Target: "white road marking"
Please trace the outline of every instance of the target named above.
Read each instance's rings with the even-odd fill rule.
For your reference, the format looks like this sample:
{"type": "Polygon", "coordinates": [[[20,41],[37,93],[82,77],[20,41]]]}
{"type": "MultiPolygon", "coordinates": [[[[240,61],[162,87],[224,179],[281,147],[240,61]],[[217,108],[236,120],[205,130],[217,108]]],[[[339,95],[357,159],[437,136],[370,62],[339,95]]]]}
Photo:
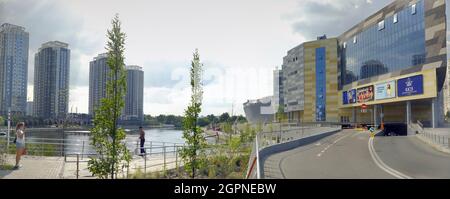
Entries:
{"type": "Polygon", "coordinates": [[[330,144],[326,147],[318,154],[316,155],[319,157],[321,157],[323,153],[325,153],[330,147],[334,145],[341,140],[351,135],[352,134],[348,134],[348,135],[343,136],[336,140],[331,144],[330,144]]]}
{"type": "Polygon", "coordinates": [[[368,145],[369,151],[372,158],[378,167],[382,169],[384,171],[397,178],[402,179],[412,179],[412,177],[406,175],[386,165],[377,154],[374,148],[373,143],[374,138],[372,136],[369,140],[368,145]]]}

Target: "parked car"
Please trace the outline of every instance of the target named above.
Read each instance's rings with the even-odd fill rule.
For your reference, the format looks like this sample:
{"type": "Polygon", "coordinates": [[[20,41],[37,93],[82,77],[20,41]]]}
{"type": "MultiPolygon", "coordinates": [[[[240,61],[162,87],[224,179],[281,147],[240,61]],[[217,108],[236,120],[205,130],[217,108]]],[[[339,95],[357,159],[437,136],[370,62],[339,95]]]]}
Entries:
{"type": "Polygon", "coordinates": [[[0,132],[0,137],[6,137],[7,133],[5,132],[0,132]]]}

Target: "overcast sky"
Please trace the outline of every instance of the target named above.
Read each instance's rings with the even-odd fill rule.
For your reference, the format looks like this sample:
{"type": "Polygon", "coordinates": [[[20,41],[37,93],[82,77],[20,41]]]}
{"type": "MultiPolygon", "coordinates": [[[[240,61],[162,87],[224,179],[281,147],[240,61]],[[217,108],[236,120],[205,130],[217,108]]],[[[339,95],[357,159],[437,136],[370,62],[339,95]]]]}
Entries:
{"type": "Polygon", "coordinates": [[[233,111],[238,114],[243,114],[242,104],[247,100],[273,95],[272,71],[282,64],[282,59],[288,50],[305,41],[314,39],[319,35],[337,36],[371,14],[389,4],[393,0],[210,0],[81,0],[0,0],[0,24],[5,22],[23,26],[30,34],[28,96],[31,101],[33,94],[34,55],[42,43],[55,40],[68,43],[71,50],[70,99],[69,107],[77,107],[78,112],[88,112],[89,62],[98,54],[104,52],[107,30],[115,13],[119,13],[126,36],[126,65],[141,65],[144,69],[144,113],[153,115],[162,114],[182,114],[189,100],[190,91],[188,79],[188,71],[193,51],[198,47],[204,67],[204,98],[202,115],[233,111]]]}

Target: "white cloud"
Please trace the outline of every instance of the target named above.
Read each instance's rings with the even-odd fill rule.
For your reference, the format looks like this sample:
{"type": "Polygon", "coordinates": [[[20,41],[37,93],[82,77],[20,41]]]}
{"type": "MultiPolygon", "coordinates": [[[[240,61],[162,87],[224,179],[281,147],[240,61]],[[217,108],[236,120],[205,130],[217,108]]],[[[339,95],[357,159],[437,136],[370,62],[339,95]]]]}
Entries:
{"type": "MultiPolygon", "coordinates": [[[[55,0],[0,0],[0,23],[7,22],[25,26],[30,33],[29,80],[33,79],[34,54],[42,43],[51,40],[60,40],[69,44],[72,51],[70,107],[78,107],[78,112],[88,112],[88,80],[89,62],[98,54],[104,52],[106,30],[110,27],[110,21],[115,13],[119,13],[127,36],[126,43],[126,63],[143,66],[145,74],[144,112],[152,114],[182,114],[189,100],[189,75],[188,70],[194,49],[198,47],[205,69],[204,105],[202,114],[218,114],[225,111],[230,111],[235,103],[234,112],[243,113],[242,103],[249,99],[264,97],[272,94],[272,69],[282,64],[282,60],[288,50],[304,41],[317,38],[316,36],[326,34],[331,37],[337,36],[366,17],[388,4],[392,0],[278,0],[230,0],[226,1],[206,0],[136,0],[132,2],[115,0],[68,0],[63,2],[55,0]]],[[[28,96],[32,98],[32,81],[29,81],[28,96]]]]}

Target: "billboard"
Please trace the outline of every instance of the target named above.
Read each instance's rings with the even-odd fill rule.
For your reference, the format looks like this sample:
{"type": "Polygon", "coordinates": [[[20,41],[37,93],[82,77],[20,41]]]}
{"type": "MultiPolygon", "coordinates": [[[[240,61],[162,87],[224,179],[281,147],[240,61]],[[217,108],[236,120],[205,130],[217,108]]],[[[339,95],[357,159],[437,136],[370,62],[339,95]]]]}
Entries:
{"type": "Polygon", "coordinates": [[[374,89],[373,85],[369,86],[360,88],[357,89],[357,101],[358,103],[362,103],[366,102],[371,101],[374,99],[374,89]]]}
{"type": "Polygon", "coordinates": [[[406,77],[408,78],[399,79],[397,83],[398,85],[398,96],[400,97],[416,95],[423,94],[423,75],[416,75],[418,76],[406,77]]]}
{"type": "Polygon", "coordinates": [[[351,104],[356,103],[356,89],[351,89],[353,90],[345,91],[343,93],[343,102],[344,106],[346,104],[351,104]]]}
{"type": "Polygon", "coordinates": [[[343,98],[343,103],[344,105],[348,104],[348,92],[346,91],[344,91],[342,96],[343,98]]]}
{"type": "Polygon", "coordinates": [[[387,82],[375,85],[375,100],[379,100],[392,98],[396,97],[396,86],[395,81],[389,81],[391,82],[387,82]]]}

